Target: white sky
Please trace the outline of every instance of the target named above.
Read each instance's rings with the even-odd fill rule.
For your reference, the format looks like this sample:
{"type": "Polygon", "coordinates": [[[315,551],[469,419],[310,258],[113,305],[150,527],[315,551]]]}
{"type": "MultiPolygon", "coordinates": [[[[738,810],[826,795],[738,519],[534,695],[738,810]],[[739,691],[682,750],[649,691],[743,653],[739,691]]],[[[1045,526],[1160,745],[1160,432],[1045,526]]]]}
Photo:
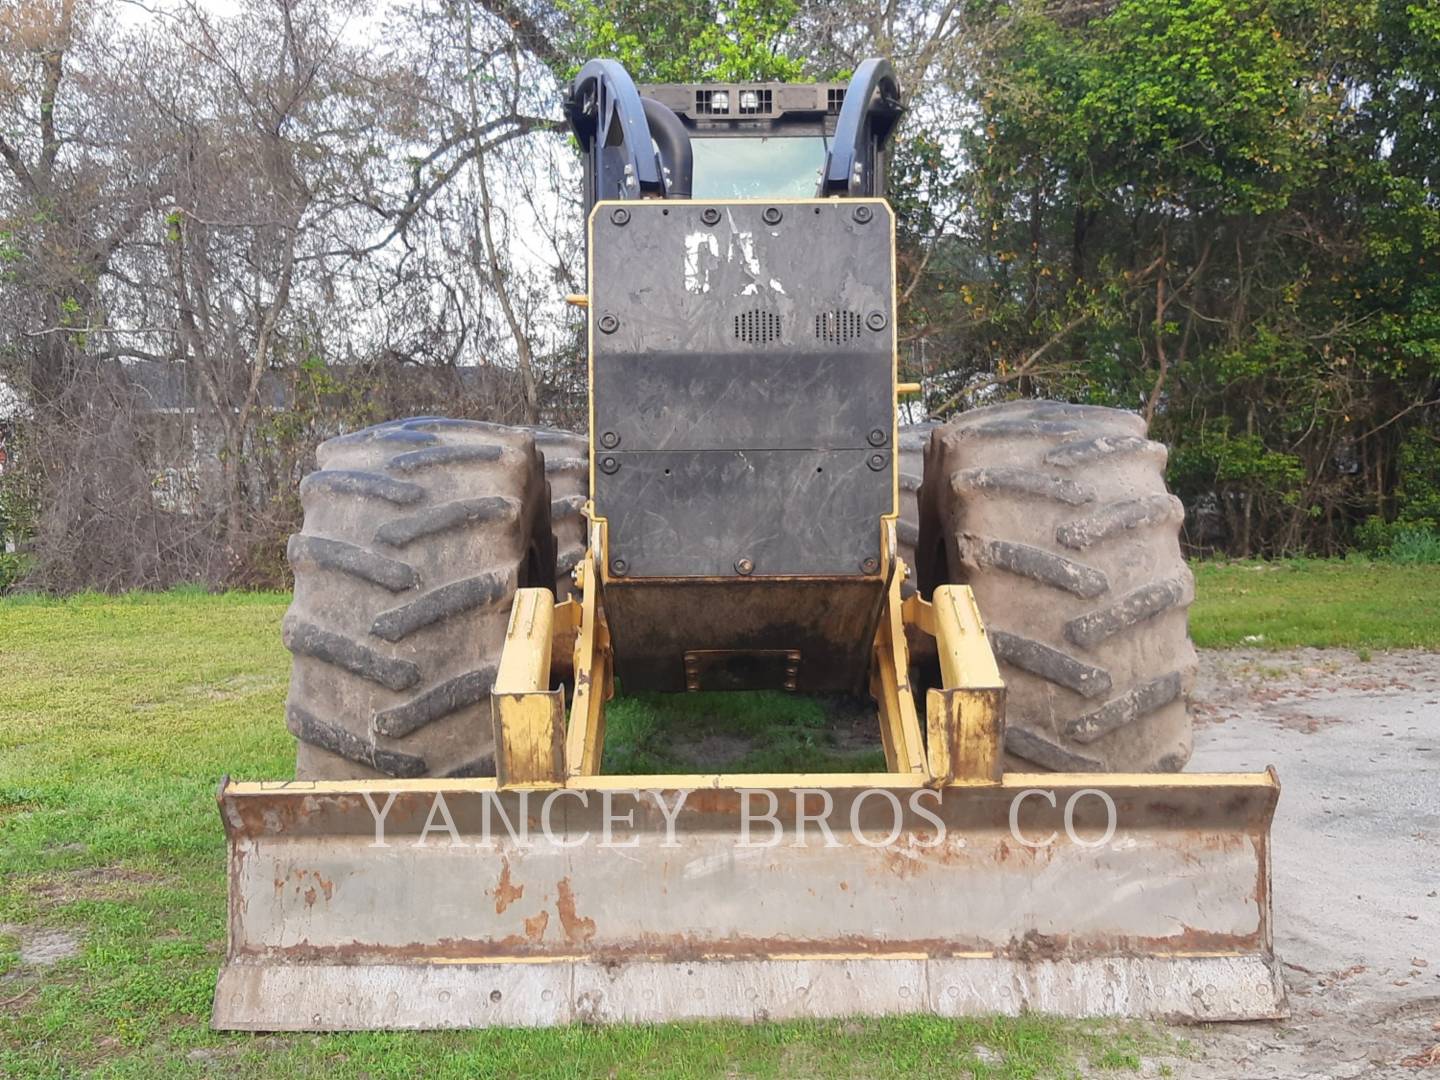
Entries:
{"type": "MultiPolygon", "coordinates": [[[[181,0],[114,0],[113,7],[121,26],[138,26],[150,20],[173,15],[189,5],[181,0]]],[[[346,34],[352,41],[358,40],[380,21],[390,5],[389,0],[373,0],[363,5],[361,14],[347,23],[346,34]]],[[[225,18],[239,14],[246,5],[239,0],[194,0],[196,6],[216,17],[225,18]]]]}
{"type": "MultiPolygon", "coordinates": [[[[185,5],[168,0],[117,0],[115,7],[116,14],[122,25],[138,25],[180,8],[185,5]]],[[[198,0],[198,6],[218,16],[229,16],[238,13],[241,9],[242,5],[234,0],[198,0]]]]}

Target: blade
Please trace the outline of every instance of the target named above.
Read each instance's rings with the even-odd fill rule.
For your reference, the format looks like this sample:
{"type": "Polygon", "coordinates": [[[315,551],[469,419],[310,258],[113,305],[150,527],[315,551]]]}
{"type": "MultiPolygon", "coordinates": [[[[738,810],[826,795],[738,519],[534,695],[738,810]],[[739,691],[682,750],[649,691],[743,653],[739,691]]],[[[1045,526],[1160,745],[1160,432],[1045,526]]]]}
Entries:
{"type": "Polygon", "coordinates": [[[582,778],[563,788],[497,789],[491,780],[226,784],[218,796],[229,843],[229,947],[215,999],[214,1026],[265,1030],[445,1027],[722,1017],[748,1019],[908,1012],[1158,1016],[1216,1020],[1281,1016],[1285,1002],[1271,947],[1268,834],[1279,789],[1273,773],[1205,776],[1009,775],[1002,784],[926,788],[918,777],[833,775],[582,778]]]}

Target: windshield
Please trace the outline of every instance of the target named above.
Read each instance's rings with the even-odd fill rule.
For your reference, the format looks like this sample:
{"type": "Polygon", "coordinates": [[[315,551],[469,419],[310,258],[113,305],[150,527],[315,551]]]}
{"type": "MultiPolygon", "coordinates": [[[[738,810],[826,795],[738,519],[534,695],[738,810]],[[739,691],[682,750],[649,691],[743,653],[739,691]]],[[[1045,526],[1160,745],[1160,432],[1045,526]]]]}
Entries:
{"type": "Polygon", "coordinates": [[[823,136],[769,137],[746,137],[692,138],[694,160],[693,199],[813,198],[816,194],[826,154],[826,140],[823,136]]]}

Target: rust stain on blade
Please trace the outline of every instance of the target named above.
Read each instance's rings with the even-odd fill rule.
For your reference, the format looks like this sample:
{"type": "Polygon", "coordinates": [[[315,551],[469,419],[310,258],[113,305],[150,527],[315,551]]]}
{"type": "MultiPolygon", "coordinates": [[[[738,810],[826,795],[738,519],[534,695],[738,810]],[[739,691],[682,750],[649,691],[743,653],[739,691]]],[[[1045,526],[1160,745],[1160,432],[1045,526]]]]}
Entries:
{"type": "Polygon", "coordinates": [[[489,895],[494,897],[496,915],[501,914],[516,900],[520,899],[523,895],[524,887],[513,885],[511,878],[511,869],[509,859],[502,859],[502,868],[500,878],[494,890],[488,890],[489,895]]]}
{"type": "Polygon", "coordinates": [[[1263,921],[1263,932],[1268,946],[1271,935],[1271,867],[1269,857],[1269,838],[1262,833],[1253,839],[1257,856],[1256,886],[1252,895],[1263,921]]]}
{"type": "Polygon", "coordinates": [[[592,918],[578,916],[575,898],[569,878],[562,878],[557,883],[557,908],[566,939],[571,944],[586,944],[596,935],[596,925],[592,918]]]}
{"type": "Polygon", "coordinates": [[[1044,960],[1051,961],[1082,959],[1109,956],[1156,956],[1198,954],[1209,955],[1236,955],[1254,952],[1266,947],[1264,931],[1244,933],[1224,933],[1194,928],[1182,923],[1178,933],[1166,937],[1113,935],[1092,935],[1082,938],[1064,934],[1046,934],[1032,930],[997,951],[995,955],[1026,961],[1044,960]]]}
{"type": "Polygon", "coordinates": [[[277,901],[283,897],[285,888],[290,882],[294,881],[294,895],[303,900],[306,907],[313,907],[319,900],[322,894],[327,902],[334,896],[335,886],[333,879],[327,879],[319,870],[294,869],[285,877],[277,876],[272,880],[277,901]]]}
{"type": "Polygon", "coordinates": [[[368,944],[356,941],[326,946],[304,941],[292,945],[236,949],[232,955],[292,963],[343,963],[392,962],[426,958],[465,959],[512,956],[585,957],[595,962],[684,961],[719,958],[754,959],[816,955],[887,956],[900,954],[938,958],[981,955],[1024,961],[1057,961],[1117,957],[1208,955],[1252,955],[1268,949],[1267,935],[1260,929],[1228,933],[1201,929],[1182,924],[1169,936],[1138,936],[1119,933],[1055,934],[1032,930],[1001,943],[964,934],[943,938],[893,937],[848,933],[809,936],[805,934],[717,939],[695,933],[640,933],[624,941],[593,943],[593,920],[579,919],[565,930],[565,941],[543,942],[550,914],[544,909],[524,921],[524,933],[497,938],[445,938],[394,945],[368,944]]]}
{"type": "MultiPolygon", "coordinates": [[[[549,923],[549,911],[542,909],[533,916],[523,919],[524,934],[511,934],[491,944],[499,955],[509,954],[537,956],[544,955],[544,951],[536,947],[543,946],[543,938],[549,923]]],[[[484,955],[487,947],[474,943],[461,943],[463,947],[471,949],[475,955],[484,955]]]]}

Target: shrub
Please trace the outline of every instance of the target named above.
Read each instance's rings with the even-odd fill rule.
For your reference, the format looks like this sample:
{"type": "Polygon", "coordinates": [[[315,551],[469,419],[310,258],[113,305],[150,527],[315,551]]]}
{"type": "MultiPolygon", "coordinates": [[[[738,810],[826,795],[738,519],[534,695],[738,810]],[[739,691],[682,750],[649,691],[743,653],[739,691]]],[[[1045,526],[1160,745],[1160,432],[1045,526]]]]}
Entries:
{"type": "Polygon", "coordinates": [[[1395,533],[1387,552],[1388,559],[1393,562],[1405,564],[1440,564],[1440,534],[1433,530],[1409,528],[1395,533]]]}
{"type": "Polygon", "coordinates": [[[22,579],[32,566],[34,560],[24,553],[0,551],[0,593],[4,593],[10,590],[22,579]]]}
{"type": "Polygon", "coordinates": [[[1440,531],[1431,519],[1407,520],[1387,522],[1378,516],[1370,516],[1356,529],[1355,537],[1358,547],[1372,557],[1405,564],[1440,564],[1440,531]]]}

